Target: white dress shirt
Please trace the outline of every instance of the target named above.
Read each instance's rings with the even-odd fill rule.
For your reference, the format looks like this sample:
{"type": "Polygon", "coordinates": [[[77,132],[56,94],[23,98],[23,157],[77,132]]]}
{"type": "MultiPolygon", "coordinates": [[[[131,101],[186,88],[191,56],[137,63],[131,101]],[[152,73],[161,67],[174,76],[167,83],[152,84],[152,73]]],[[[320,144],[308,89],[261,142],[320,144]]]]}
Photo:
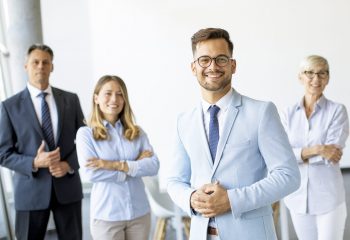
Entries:
{"type": "Polygon", "coordinates": [[[320,156],[311,157],[308,164],[304,163],[301,158],[301,152],[303,148],[316,145],[335,144],[341,148],[345,148],[345,143],[349,134],[349,124],[347,112],[345,106],[329,100],[322,96],[315,105],[314,110],[308,120],[303,103],[303,99],[294,105],[286,109],[281,116],[284,127],[287,133],[299,166],[301,177],[301,184],[299,189],[285,198],[286,205],[293,213],[310,214],[323,214],[334,209],[345,201],[345,193],[342,175],[340,169],[339,164],[334,164],[320,156]]]}
{"type": "Polygon", "coordinates": [[[214,104],[211,104],[202,99],[203,115],[204,124],[206,132],[207,138],[208,141],[209,139],[209,129],[210,115],[209,108],[213,105],[217,105],[220,109],[217,115],[219,126],[219,136],[223,135],[222,134],[223,127],[226,120],[227,115],[227,111],[230,103],[232,103],[233,99],[233,92],[232,87],[227,94],[222,97],[219,101],[214,104]]]}
{"type": "Polygon", "coordinates": [[[55,142],[57,145],[58,124],[58,116],[56,103],[53,95],[51,86],[49,85],[47,89],[43,90],[38,89],[33,86],[29,83],[27,83],[27,87],[29,91],[34,107],[37,116],[41,127],[42,123],[42,120],[41,103],[42,98],[38,95],[42,92],[45,92],[49,94],[45,98],[48,104],[49,108],[53,131],[55,142]]]}

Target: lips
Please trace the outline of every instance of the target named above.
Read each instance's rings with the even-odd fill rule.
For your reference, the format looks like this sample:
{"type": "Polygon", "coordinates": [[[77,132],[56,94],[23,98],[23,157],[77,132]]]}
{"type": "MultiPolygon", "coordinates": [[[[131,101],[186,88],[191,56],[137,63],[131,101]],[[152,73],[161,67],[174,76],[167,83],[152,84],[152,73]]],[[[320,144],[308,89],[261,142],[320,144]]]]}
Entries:
{"type": "Polygon", "coordinates": [[[320,85],[311,85],[312,88],[320,88],[322,86],[320,85]]]}
{"type": "Polygon", "coordinates": [[[217,72],[219,71],[215,72],[212,72],[204,73],[205,76],[211,78],[217,78],[222,76],[223,75],[225,74],[222,72],[217,72]]]}
{"type": "Polygon", "coordinates": [[[108,106],[107,104],[107,107],[112,108],[118,108],[118,105],[113,104],[109,104],[108,106]]]}

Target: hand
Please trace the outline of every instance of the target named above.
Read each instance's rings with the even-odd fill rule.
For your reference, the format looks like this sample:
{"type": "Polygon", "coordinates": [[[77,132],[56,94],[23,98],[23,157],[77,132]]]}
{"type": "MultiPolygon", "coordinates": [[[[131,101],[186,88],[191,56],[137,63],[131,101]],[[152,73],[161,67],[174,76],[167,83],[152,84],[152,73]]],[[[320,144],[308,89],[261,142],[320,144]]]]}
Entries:
{"type": "Polygon", "coordinates": [[[199,213],[204,217],[214,217],[222,214],[227,212],[231,210],[231,206],[228,197],[227,190],[220,185],[219,182],[216,182],[211,184],[206,184],[192,194],[190,199],[191,205],[194,210],[199,213]]]}
{"type": "Polygon", "coordinates": [[[47,168],[52,164],[60,161],[60,150],[61,149],[57,148],[54,150],[49,152],[45,152],[45,143],[43,140],[37,151],[37,154],[34,160],[33,165],[34,168],[47,168]]]}
{"type": "Polygon", "coordinates": [[[51,164],[50,163],[49,170],[52,176],[57,177],[57,178],[65,176],[68,172],[70,168],[69,164],[65,161],[58,161],[60,162],[55,162],[51,164]]]}
{"type": "Polygon", "coordinates": [[[320,148],[320,155],[324,158],[334,163],[338,163],[340,160],[342,156],[342,151],[337,145],[331,144],[329,145],[321,145],[320,148]]]}
{"type": "Polygon", "coordinates": [[[118,161],[109,161],[97,158],[91,158],[90,160],[89,158],[85,166],[94,169],[98,169],[113,170],[117,170],[119,169],[119,165],[121,165],[122,164],[118,161]]]}
{"type": "Polygon", "coordinates": [[[126,174],[129,170],[129,167],[126,161],[110,161],[97,158],[91,158],[90,160],[89,158],[85,166],[92,169],[96,170],[98,169],[102,169],[114,171],[119,171],[126,172],[126,174]]]}
{"type": "Polygon", "coordinates": [[[138,156],[136,160],[139,160],[144,158],[148,158],[153,156],[153,152],[146,150],[142,152],[138,155],[138,156]]]}

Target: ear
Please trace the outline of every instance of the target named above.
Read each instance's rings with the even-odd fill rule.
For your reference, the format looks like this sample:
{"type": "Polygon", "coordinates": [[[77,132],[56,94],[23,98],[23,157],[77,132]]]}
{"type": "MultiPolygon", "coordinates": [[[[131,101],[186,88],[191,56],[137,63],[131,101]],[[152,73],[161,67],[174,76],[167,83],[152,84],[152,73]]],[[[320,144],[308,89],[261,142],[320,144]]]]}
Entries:
{"type": "Polygon", "coordinates": [[[234,59],[230,62],[232,62],[231,65],[232,74],[234,74],[236,71],[236,60],[234,59]]]}
{"type": "Polygon", "coordinates": [[[192,73],[195,77],[197,72],[196,69],[196,63],[194,62],[193,63],[192,61],[191,66],[192,73]]]}
{"type": "Polygon", "coordinates": [[[97,106],[98,104],[98,95],[96,94],[94,94],[94,102],[97,106]]]}
{"type": "Polygon", "coordinates": [[[304,82],[303,77],[301,72],[300,74],[299,72],[298,77],[299,81],[303,86],[304,82]]]}
{"type": "Polygon", "coordinates": [[[54,68],[54,65],[52,64],[51,72],[53,72],[54,68]]]}

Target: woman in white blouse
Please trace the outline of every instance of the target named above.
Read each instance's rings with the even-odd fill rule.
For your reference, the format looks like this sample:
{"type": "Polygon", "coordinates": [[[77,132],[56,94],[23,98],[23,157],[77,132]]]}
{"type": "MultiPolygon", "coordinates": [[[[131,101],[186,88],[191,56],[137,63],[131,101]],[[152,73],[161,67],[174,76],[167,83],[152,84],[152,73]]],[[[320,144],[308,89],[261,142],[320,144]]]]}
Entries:
{"type": "Polygon", "coordinates": [[[142,177],[156,175],[159,168],[159,162],[149,142],[146,134],[139,127],[135,125],[126,87],[124,81],[118,77],[106,75],[97,82],[93,96],[93,107],[91,116],[86,127],[82,127],[78,130],[76,139],[78,159],[86,176],[93,184],[91,195],[90,218],[91,233],[94,240],[148,240],[150,228],[150,208],[144,188],[142,177]]]}
{"type": "Polygon", "coordinates": [[[344,231],[347,213],[343,180],[339,165],[342,155],[342,151],[349,133],[349,123],[346,109],[344,105],[331,101],[324,96],[323,92],[329,81],[329,66],[327,60],[321,56],[313,55],[305,58],[300,65],[299,79],[305,90],[304,96],[295,104],[284,111],[281,118],[298,162],[301,175],[301,184],[298,190],[285,198],[285,202],[290,211],[293,223],[295,229],[299,240],[342,240],[344,231]]]}

